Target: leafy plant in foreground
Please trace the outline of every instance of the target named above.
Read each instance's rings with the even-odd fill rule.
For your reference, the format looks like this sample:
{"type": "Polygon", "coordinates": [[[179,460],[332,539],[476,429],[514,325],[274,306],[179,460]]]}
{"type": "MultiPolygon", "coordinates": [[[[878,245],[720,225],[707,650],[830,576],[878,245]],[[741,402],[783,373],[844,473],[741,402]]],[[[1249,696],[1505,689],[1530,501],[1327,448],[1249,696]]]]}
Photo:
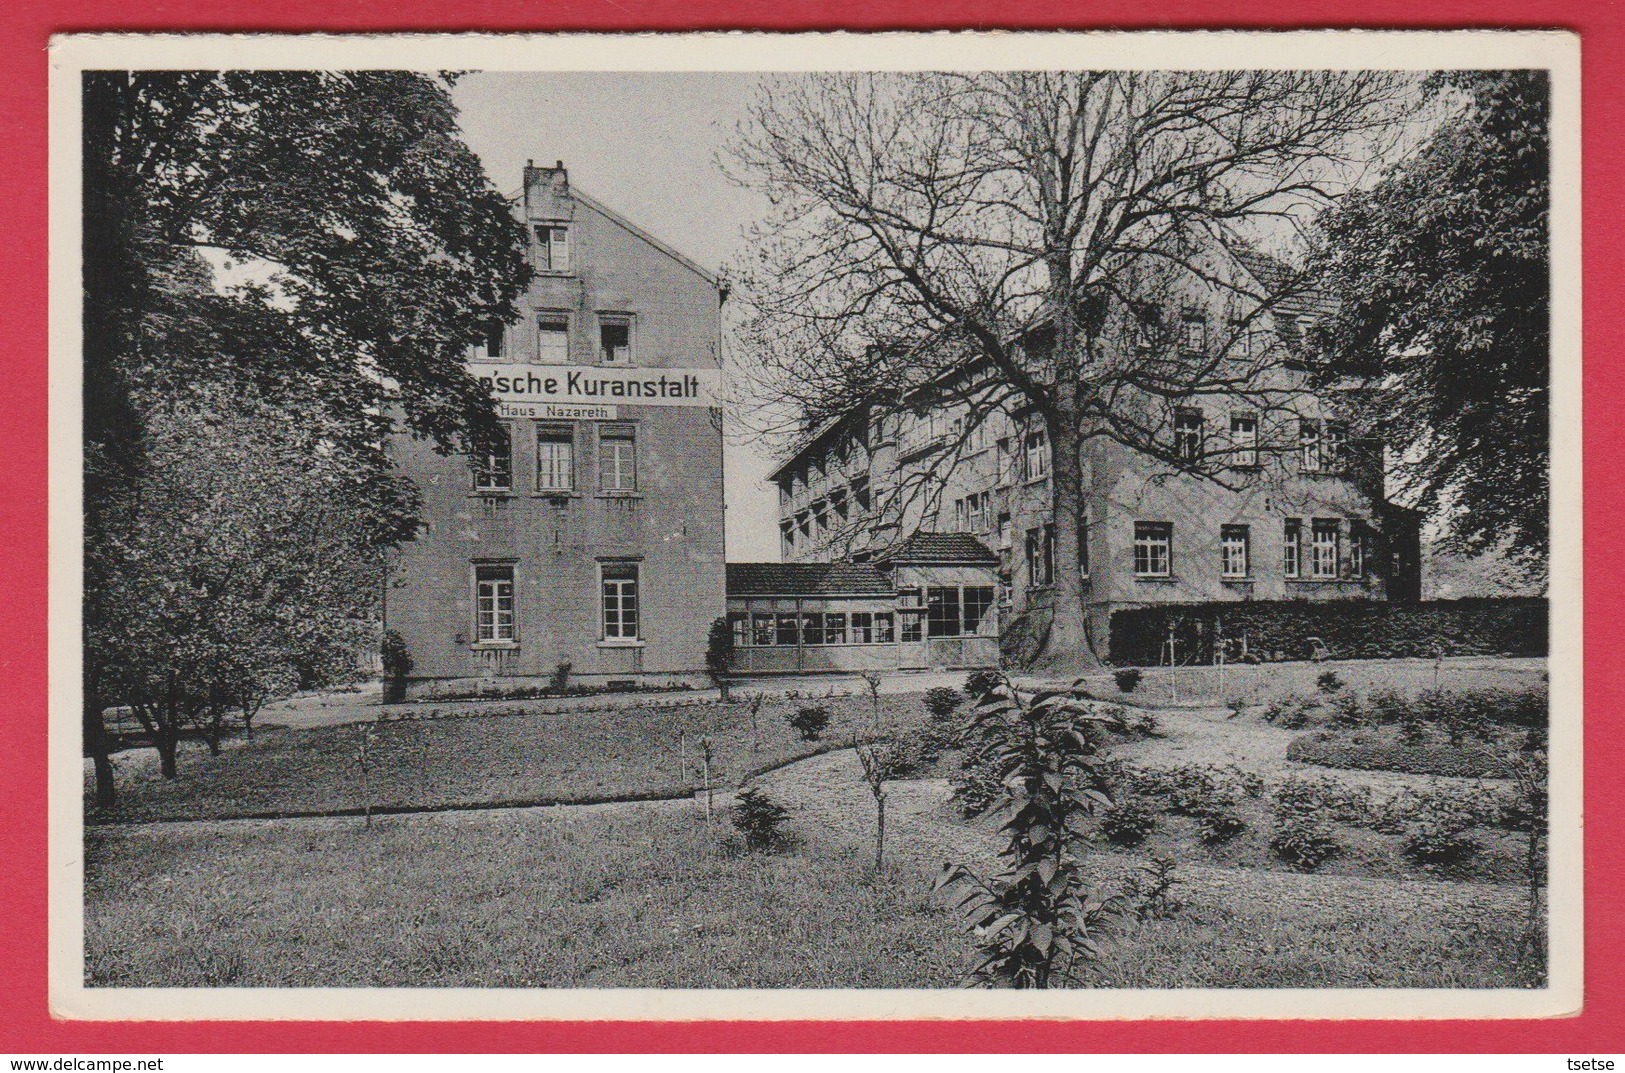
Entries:
{"type": "Polygon", "coordinates": [[[1171,892],[1180,882],[1175,876],[1176,862],[1170,857],[1155,856],[1137,868],[1128,877],[1127,892],[1135,901],[1134,915],[1141,922],[1169,917],[1181,907],[1182,903],[1173,898],[1171,892]]]}
{"type": "Polygon", "coordinates": [[[1094,936],[1119,909],[1119,895],[1090,902],[1078,844],[1087,837],[1080,821],[1111,801],[1097,789],[1097,736],[1089,728],[1115,722],[1111,709],[1056,692],[1025,698],[1006,679],[977,706],[968,732],[1004,785],[1007,845],[999,855],[1004,870],[986,880],[963,865],[947,865],[936,886],[953,900],[977,941],[980,959],[970,978],[984,985],[1044,989],[1077,978],[1074,969],[1097,953],[1094,936]]]}
{"type": "Polygon", "coordinates": [[[1136,798],[1123,796],[1119,798],[1102,816],[1101,830],[1107,840],[1116,845],[1127,847],[1140,845],[1155,827],[1155,814],[1144,802],[1136,798]]]}

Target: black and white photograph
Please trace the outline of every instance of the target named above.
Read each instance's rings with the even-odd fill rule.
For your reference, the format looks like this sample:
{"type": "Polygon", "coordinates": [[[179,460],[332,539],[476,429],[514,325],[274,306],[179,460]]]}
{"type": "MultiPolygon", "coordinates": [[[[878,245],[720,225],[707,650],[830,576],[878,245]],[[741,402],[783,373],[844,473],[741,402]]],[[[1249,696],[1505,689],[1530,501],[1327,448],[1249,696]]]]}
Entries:
{"type": "Polygon", "coordinates": [[[1537,1017],[1575,1012],[1581,999],[1577,41],[1559,33],[1193,33],[59,38],[53,55],[52,1007],[95,1018],[1537,1017]]]}

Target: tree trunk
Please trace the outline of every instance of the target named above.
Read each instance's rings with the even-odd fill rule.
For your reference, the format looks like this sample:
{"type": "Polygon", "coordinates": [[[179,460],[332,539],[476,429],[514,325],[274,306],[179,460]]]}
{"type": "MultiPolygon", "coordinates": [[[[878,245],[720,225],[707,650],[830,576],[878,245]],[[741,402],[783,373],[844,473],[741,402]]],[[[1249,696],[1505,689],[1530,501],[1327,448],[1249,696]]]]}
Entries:
{"type": "Polygon", "coordinates": [[[1049,636],[1036,665],[1065,669],[1081,667],[1097,668],[1101,665],[1090,638],[1085,611],[1085,585],[1082,575],[1082,551],[1085,534],[1084,510],[1086,503],[1083,488],[1080,440],[1076,416],[1069,407],[1060,407],[1048,422],[1048,433],[1052,447],[1052,507],[1054,534],[1053,616],[1049,636]]]}
{"type": "Polygon", "coordinates": [[[95,776],[95,804],[98,810],[110,810],[116,806],[116,792],[113,769],[110,758],[110,749],[99,692],[94,683],[98,671],[87,661],[83,705],[83,731],[85,747],[93,760],[95,776]]]}
{"type": "Polygon", "coordinates": [[[877,833],[875,865],[877,871],[882,870],[885,833],[885,796],[883,794],[877,797],[877,833]]]}
{"type": "Polygon", "coordinates": [[[163,778],[172,779],[178,777],[177,758],[178,741],[176,732],[171,728],[161,728],[154,736],[154,745],[160,756],[160,771],[163,778]]]}

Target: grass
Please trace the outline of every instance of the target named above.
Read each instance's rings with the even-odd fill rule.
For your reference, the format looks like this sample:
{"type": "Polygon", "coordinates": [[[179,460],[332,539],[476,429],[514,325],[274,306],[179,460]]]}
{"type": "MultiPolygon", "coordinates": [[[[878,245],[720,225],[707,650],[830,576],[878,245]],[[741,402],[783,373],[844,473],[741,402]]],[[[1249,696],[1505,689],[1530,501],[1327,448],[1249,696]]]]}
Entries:
{"type": "MultiPolygon", "coordinates": [[[[748,705],[642,706],[595,712],[536,713],[520,705],[475,708],[441,718],[385,721],[373,725],[377,735],[370,749],[369,792],[364,794],[358,760],[359,726],[332,726],[304,730],[268,729],[212,758],[200,744],[184,748],[176,780],[163,780],[151,763],[125,763],[118,779],[119,804],[112,812],[87,811],[89,823],[332,812],[362,808],[427,808],[516,802],[545,803],[683,795],[704,785],[698,742],[703,735],[712,741],[712,785],[735,786],[750,772],[812,754],[873,732],[873,709],[869,698],[823,698],[816,700],[774,699],[763,704],[753,744],[748,705]],[[832,720],[821,741],[806,742],[786,724],[788,715],[809,703],[827,707],[832,720]]],[[[924,717],[918,696],[881,697],[881,727],[888,734],[924,717]]]]}
{"type": "MultiPolygon", "coordinates": [[[[953,987],[972,958],[968,939],[926,893],[940,859],[902,851],[877,875],[864,848],[832,839],[801,815],[802,847],[786,854],[746,856],[733,847],[724,822],[707,827],[692,804],[639,807],[629,811],[517,812],[386,818],[367,829],[359,820],[91,829],[88,840],[86,930],[88,986],[671,987],[953,987]]],[[[1186,865],[1177,872],[1183,906],[1173,917],[1140,924],[1124,918],[1103,937],[1101,957],[1083,982],[1098,987],[1517,986],[1511,969],[1519,922],[1516,893],[1497,886],[1240,872],[1186,865]]],[[[1102,888],[1115,888],[1135,857],[1105,853],[1092,858],[1102,888]]],[[[932,840],[904,819],[895,835],[898,847],[922,848],[932,840]]],[[[985,840],[966,828],[971,856],[986,866],[985,840]]]]}

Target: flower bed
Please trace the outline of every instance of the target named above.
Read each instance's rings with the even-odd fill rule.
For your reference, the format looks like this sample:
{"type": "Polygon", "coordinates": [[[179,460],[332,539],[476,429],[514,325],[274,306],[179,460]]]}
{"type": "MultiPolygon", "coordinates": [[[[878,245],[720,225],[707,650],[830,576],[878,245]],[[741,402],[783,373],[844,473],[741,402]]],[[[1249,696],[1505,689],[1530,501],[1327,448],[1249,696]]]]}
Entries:
{"type": "Polygon", "coordinates": [[[1477,742],[1465,742],[1459,745],[1444,743],[1407,743],[1388,727],[1354,732],[1321,730],[1308,733],[1293,740],[1287,751],[1288,760],[1336,768],[1472,778],[1506,776],[1508,772],[1504,753],[1477,742]]]}

